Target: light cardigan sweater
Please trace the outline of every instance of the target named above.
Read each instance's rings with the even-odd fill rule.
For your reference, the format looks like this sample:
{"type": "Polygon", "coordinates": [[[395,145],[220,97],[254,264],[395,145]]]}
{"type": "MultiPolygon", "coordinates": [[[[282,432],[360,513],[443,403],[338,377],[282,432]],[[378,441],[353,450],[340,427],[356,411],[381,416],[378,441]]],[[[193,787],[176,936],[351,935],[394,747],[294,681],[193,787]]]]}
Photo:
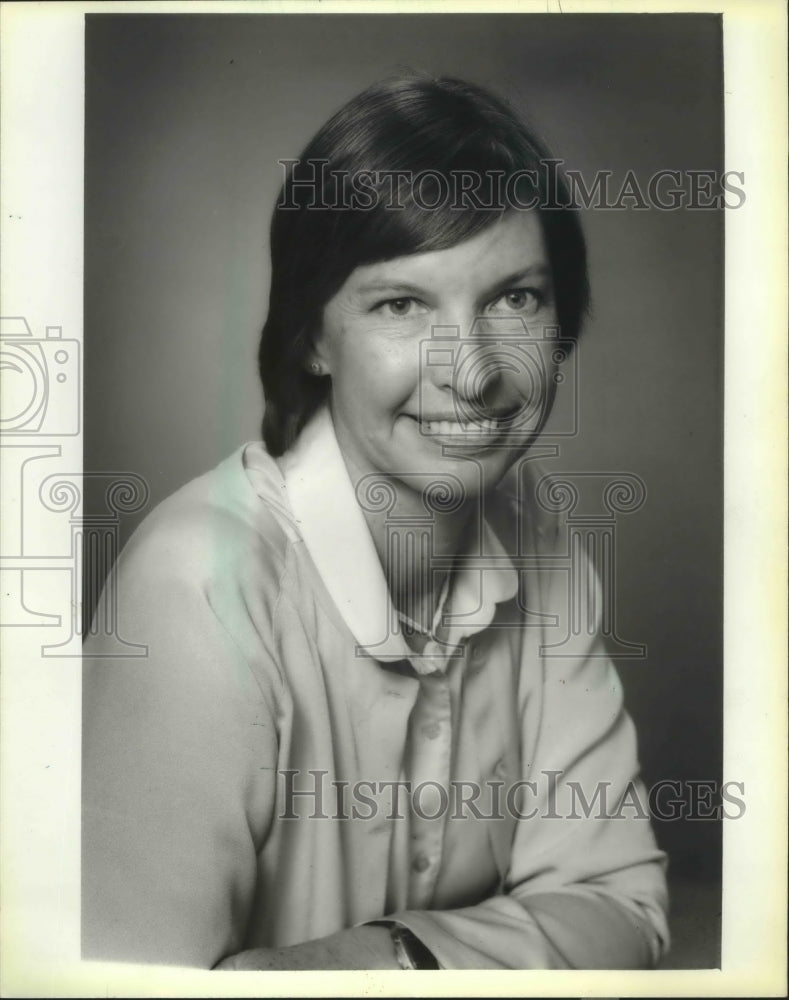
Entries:
{"type": "Polygon", "coordinates": [[[161,504],[134,535],[117,566],[120,636],[148,647],[145,659],[102,657],[101,636],[86,642],[83,699],[83,956],[211,967],[225,956],[250,947],[294,944],[385,917],[409,927],[433,951],[442,968],[609,968],[650,966],[666,947],[664,859],[635,795],[640,792],[633,725],[623,709],[620,682],[597,634],[585,635],[565,657],[543,655],[566,632],[569,601],[564,528],[554,517],[499,490],[488,506],[477,543],[453,578],[448,604],[449,648],[428,643],[427,656],[413,657],[397,627],[381,566],[339,450],[329,414],[322,409],[279,463],[253,443],[161,504]],[[514,569],[508,551],[533,556],[514,569]]]}

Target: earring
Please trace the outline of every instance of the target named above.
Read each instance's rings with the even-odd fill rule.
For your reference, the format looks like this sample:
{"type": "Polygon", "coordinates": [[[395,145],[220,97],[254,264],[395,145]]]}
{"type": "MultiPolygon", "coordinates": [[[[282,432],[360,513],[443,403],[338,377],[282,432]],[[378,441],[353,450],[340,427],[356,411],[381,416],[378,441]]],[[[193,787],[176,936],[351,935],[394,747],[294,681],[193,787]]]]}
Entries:
{"type": "Polygon", "coordinates": [[[322,365],[318,362],[312,362],[309,367],[310,371],[313,375],[322,375],[322,365]]]}

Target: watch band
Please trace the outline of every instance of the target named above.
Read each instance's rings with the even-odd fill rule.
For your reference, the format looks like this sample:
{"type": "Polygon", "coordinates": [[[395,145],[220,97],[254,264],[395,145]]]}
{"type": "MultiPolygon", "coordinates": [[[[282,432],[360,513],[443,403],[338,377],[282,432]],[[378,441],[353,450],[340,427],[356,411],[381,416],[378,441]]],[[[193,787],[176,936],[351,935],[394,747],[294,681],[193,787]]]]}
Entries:
{"type": "Polygon", "coordinates": [[[397,959],[401,967],[406,970],[439,970],[439,965],[433,953],[407,928],[397,925],[391,925],[390,931],[397,959]]]}

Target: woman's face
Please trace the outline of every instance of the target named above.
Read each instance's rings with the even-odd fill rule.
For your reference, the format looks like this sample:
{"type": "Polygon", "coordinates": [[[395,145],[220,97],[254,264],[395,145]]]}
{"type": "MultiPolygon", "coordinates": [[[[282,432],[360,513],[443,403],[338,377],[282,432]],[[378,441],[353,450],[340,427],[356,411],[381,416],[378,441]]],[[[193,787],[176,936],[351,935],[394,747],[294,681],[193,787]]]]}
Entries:
{"type": "Polygon", "coordinates": [[[555,392],[556,315],[550,269],[539,215],[529,211],[509,213],[478,235],[449,249],[406,256],[357,268],[326,306],[314,354],[331,378],[330,403],[339,444],[353,479],[376,472],[413,486],[449,474],[460,479],[467,496],[492,488],[539,432],[550,411],[555,392]]]}

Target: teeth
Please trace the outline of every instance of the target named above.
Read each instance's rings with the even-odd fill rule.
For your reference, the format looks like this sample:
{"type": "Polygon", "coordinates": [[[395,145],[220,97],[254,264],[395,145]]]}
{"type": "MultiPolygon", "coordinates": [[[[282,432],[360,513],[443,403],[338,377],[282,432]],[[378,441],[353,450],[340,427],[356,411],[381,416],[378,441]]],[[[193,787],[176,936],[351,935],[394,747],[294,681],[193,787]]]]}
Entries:
{"type": "Polygon", "coordinates": [[[498,427],[498,421],[494,419],[484,419],[486,420],[462,422],[444,420],[438,421],[421,421],[422,432],[431,435],[438,435],[445,436],[475,434],[489,434],[495,432],[498,427]]]}

